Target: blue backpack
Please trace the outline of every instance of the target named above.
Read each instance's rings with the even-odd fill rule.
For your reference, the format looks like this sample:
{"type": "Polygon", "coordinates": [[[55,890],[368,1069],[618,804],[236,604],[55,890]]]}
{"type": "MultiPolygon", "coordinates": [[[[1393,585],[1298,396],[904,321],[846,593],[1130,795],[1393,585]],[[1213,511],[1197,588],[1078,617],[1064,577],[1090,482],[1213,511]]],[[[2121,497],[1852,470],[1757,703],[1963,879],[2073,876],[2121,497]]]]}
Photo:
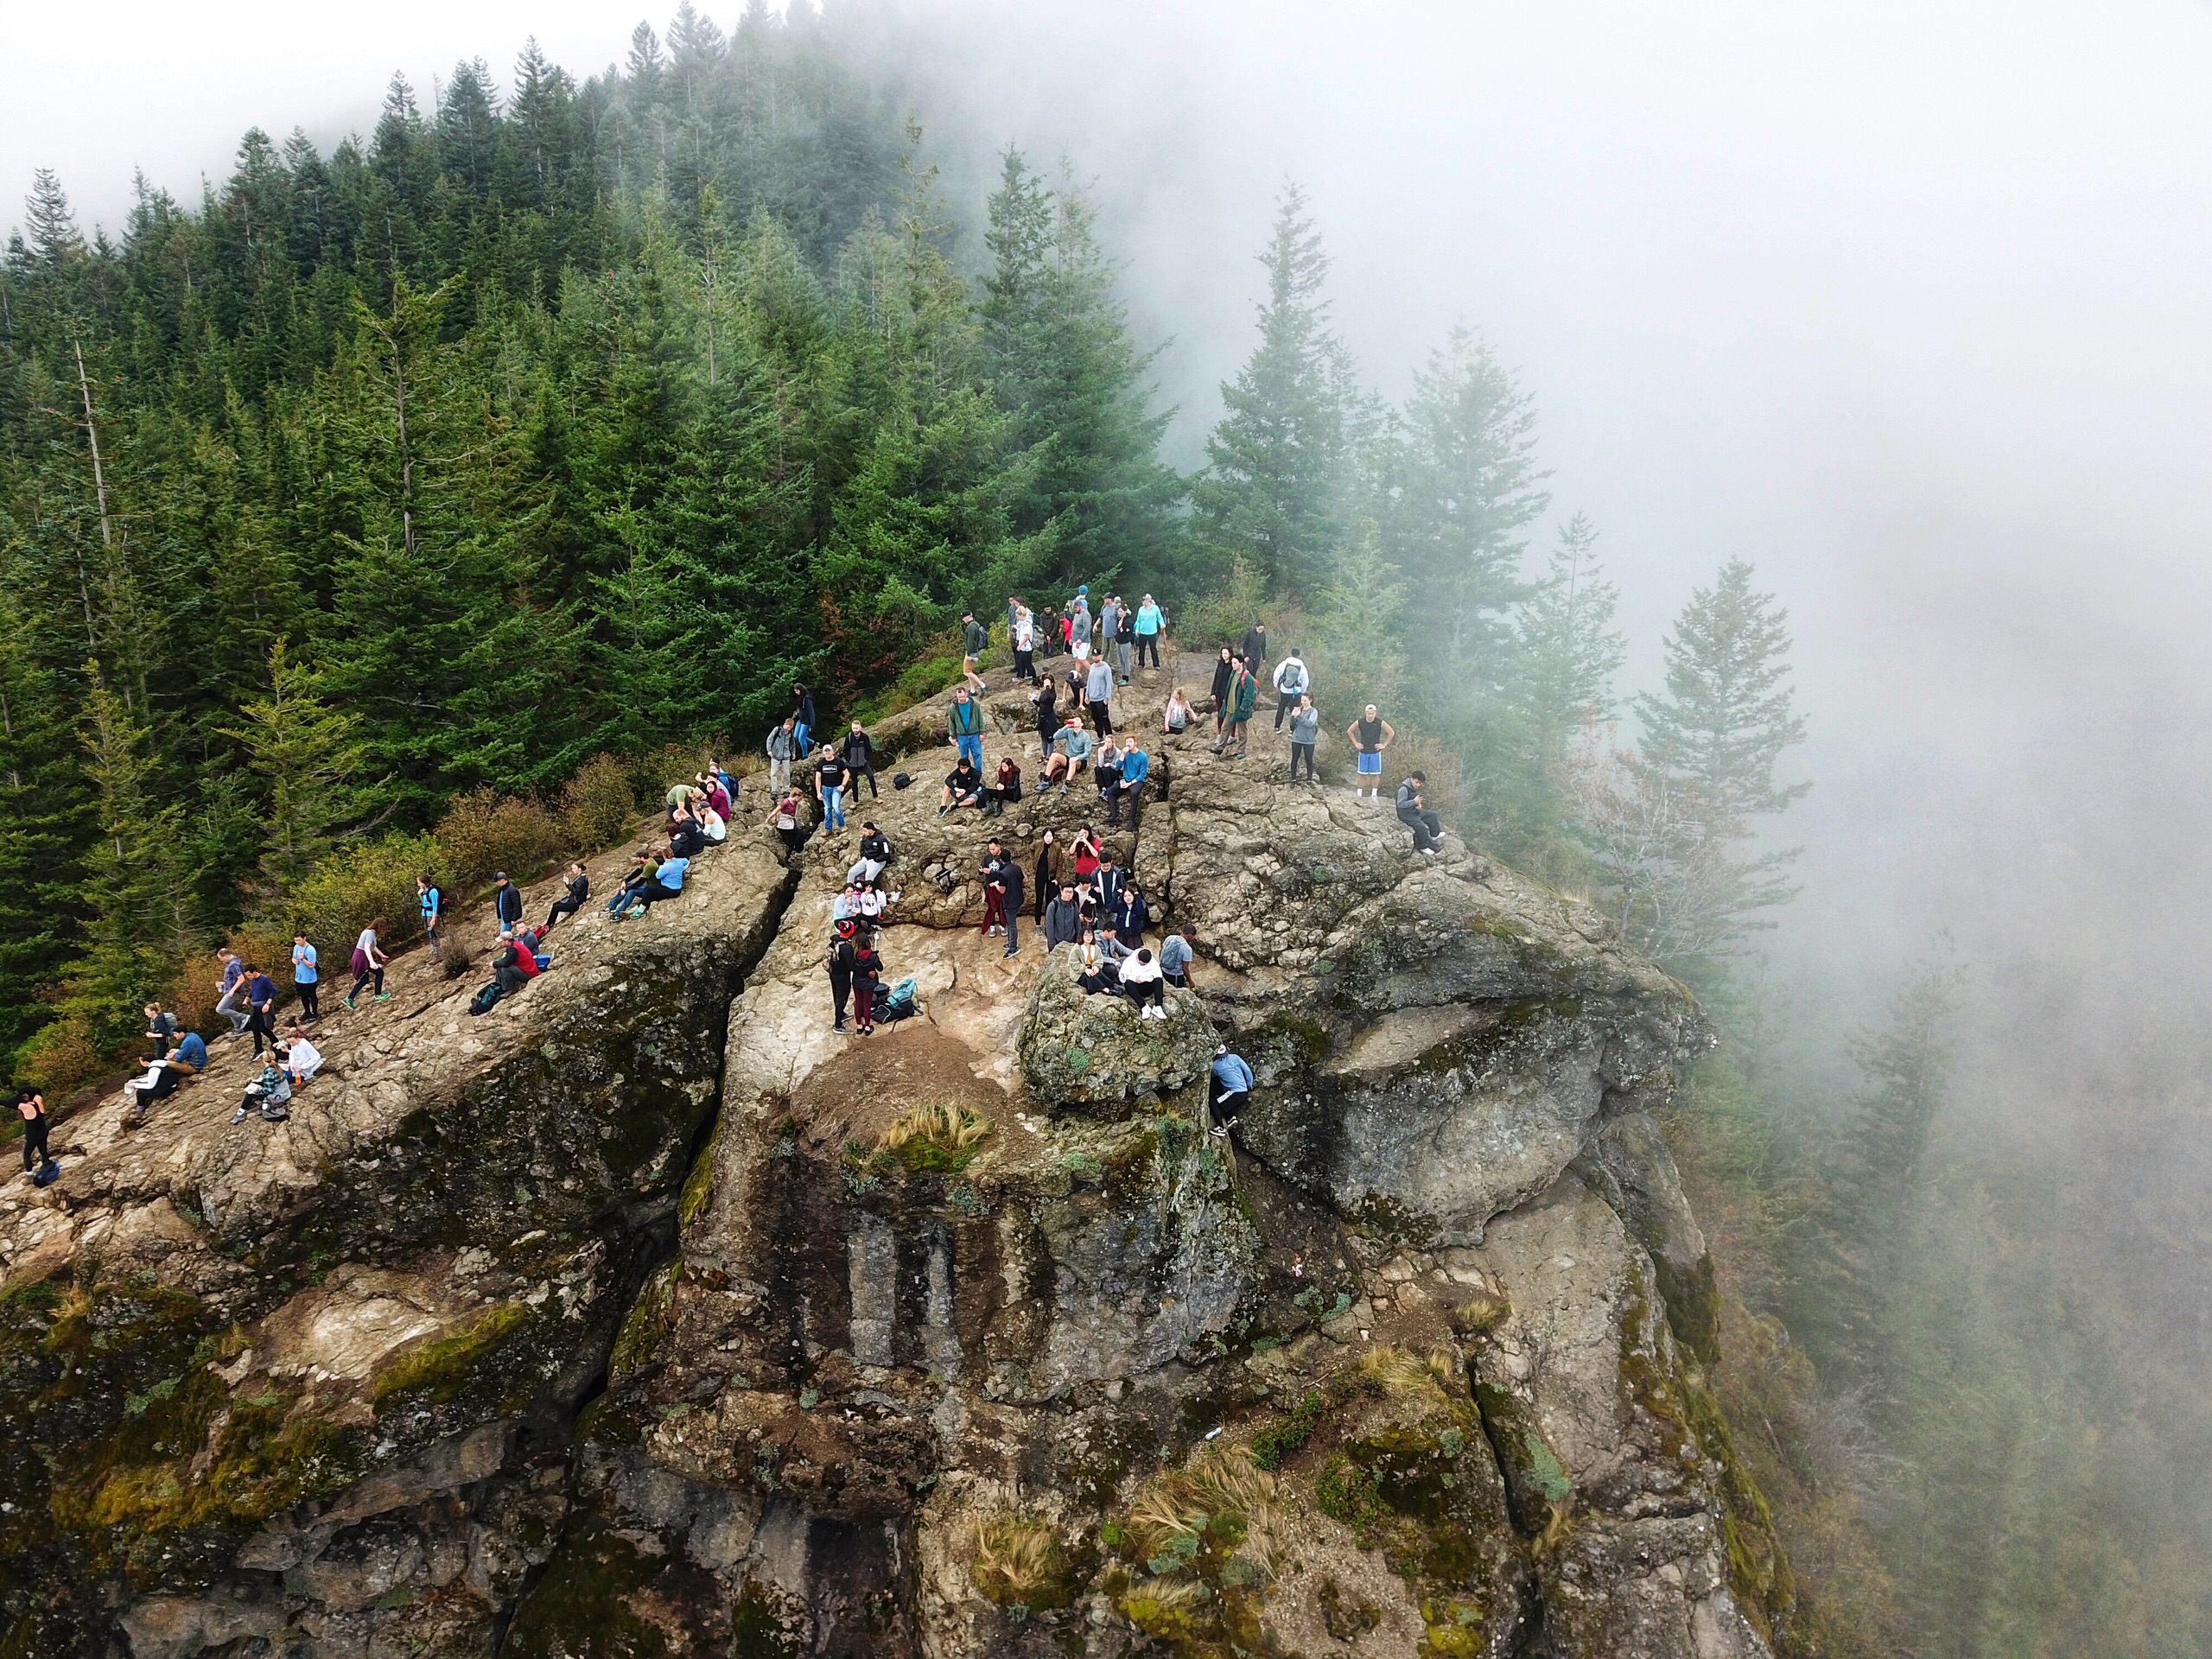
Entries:
{"type": "Polygon", "coordinates": [[[918,1012],[917,1002],[918,988],[915,979],[910,976],[898,982],[878,1005],[874,1016],[879,1024],[887,1024],[915,1015],[918,1012]]]}

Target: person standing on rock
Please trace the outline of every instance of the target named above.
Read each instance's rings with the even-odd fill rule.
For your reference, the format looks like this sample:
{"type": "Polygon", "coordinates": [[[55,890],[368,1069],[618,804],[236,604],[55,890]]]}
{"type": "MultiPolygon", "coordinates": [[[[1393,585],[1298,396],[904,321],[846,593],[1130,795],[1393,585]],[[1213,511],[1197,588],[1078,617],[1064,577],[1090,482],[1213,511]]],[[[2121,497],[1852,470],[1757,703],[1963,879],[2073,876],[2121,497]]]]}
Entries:
{"type": "Polygon", "coordinates": [[[1092,721],[1099,737],[1104,739],[1114,731],[1110,715],[1110,702],[1115,688],[1115,676],[1111,664],[1102,656],[1089,668],[1086,683],[1086,701],[1092,721]]]}
{"type": "Polygon", "coordinates": [[[1293,650],[1277,666],[1272,677],[1272,685],[1276,694],[1274,730],[1281,731],[1289,711],[1296,706],[1301,696],[1310,690],[1311,675],[1294,645],[1293,650]]]}
{"type": "Polygon", "coordinates": [[[353,1011],[364,987],[373,982],[375,1000],[381,1001],[391,998],[384,989],[384,972],[388,961],[379,948],[379,934],[385,923],[381,917],[372,919],[358,938],[350,964],[355,977],[351,990],[341,1001],[349,1013],[353,1011]]]}
{"type": "Polygon", "coordinates": [[[1137,664],[1143,667],[1148,654],[1151,667],[1156,671],[1161,667],[1159,647],[1160,639],[1165,626],[1164,614],[1151,594],[1145,594],[1135,617],[1135,635],[1137,664]]]}
{"type": "Polygon", "coordinates": [[[232,1028],[228,1035],[234,1039],[245,1034],[248,1018],[240,1007],[240,987],[245,976],[245,964],[232,951],[224,947],[217,952],[220,967],[219,979],[219,995],[215,1011],[230,1019],[232,1028]]]}
{"type": "Polygon", "coordinates": [[[825,963],[831,987],[834,1013],[833,1034],[849,1034],[847,1012],[858,963],[855,939],[858,925],[850,918],[836,922],[825,963]]]}
{"type": "Polygon", "coordinates": [[[985,716],[982,704],[964,687],[956,692],[955,700],[948,714],[948,737],[958,751],[960,759],[980,773],[983,761],[983,736],[985,730],[985,716]]]}
{"type": "Polygon", "coordinates": [[[1000,880],[1000,871],[1005,861],[1003,844],[995,838],[988,842],[986,857],[979,871],[983,887],[985,906],[982,933],[984,938],[995,937],[1004,931],[1004,887],[1000,880]]]}
{"type": "Polygon", "coordinates": [[[990,858],[986,866],[987,890],[995,887],[1002,934],[1007,942],[1004,956],[1010,957],[1019,953],[1019,918],[1026,896],[1023,875],[1019,861],[1006,854],[1000,842],[991,842],[990,858]]]}
{"type": "Polygon", "coordinates": [[[962,620],[964,654],[963,671],[966,686],[971,694],[979,696],[988,690],[988,686],[978,673],[981,658],[988,647],[988,632],[970,611],[963,613],[962,620]]]}
{"type": "Polygon", "coordinates": [[[149,1002],[143,1010],[148,1021],[148,1029],[144,1034],[154,1045],[153,1060],[166,1058],[175,1040],[178,1027],[175,1014],[164,1011],[158,1002],[149,1002]]]}
{"type": "Polygon", "coordinates": [[[1217,741],[1228,722],[1230,709],[1230,692],[1236,671],[1234,653],[1229,646],[1224,645],[1214,665],[1211,686],[1211,697],[1214,703],[1217,741]]]}
{"type": "Polygon", "coordinates": [[[1160,957],[1165,983],[1174,988],[1187,988],[1189,969],[1193,957],[1188,943],[1179,931],[1166,934],[1160,947],[1160,957]]]}
{"type": "Polygon", "coordinates": [[[1083,930],[1082,909],[1076,888],[1072,884],[1062,883],[1055,897],[1045,907],[1042,923],[1045,941],[1048,953],[1061,944],[1076,943],[1081,937],[1083,930]]]}
{"type": "Polygon", "coordinates": [[[1110,808],[1115,820],[1118,821],[1121,780],[1122,750],[1117,740],[1109,735],[1100,745],[1094,758],[1095,781],[1102,807],[1110,808]]]}
{"type": "Polygon", "coordinates": [[[1298,782],[1301,760],[1309,786],[1318,783],[1314,762],[1320,715],[1309,694],[1300,694],[1290,722],[1290,782],[1298,782]]]}
{"type": "Polygon", "coordinates": [[[291,955],[293,981],[301,1000],[303,1014],[308,1022],[319,1022],[319,957],[315,948],[303,933],[296,933],[291,955]]]}
{"type": "Polygon", "coordinates": [[[1355,797],[1363,792],[1379,800],[1382,753],[1395,739],[1395,730],[1380,715],[1376,704],[1366,704],[1361,716],[1347,728],[1347,734],[1357,753],[1355,797]]]}
{"type": "Polygon", "coordinates": [[[1249,671],[1255,676],[1265,672],[1269,647],[1266,626],[1263,621],[1255,620],[1245,635],[1239,652],[1249,671]]]}
{"type": "Polygon", "coordinates": [[[1037,626],[1034,614],[1017,599],[1012,601],[1013,609],[1009,622],[1009,640],[1014,659],[1016,683],[1034,683],[1038,677],[1034,666],[1037,626]]]}
{"type": "Polygon", "coordinates": [[[802,760],[810,751],[810,734],[816,721],[815,703],[810,691],[802,683],[794,683],[792,690],[793,707],[789,719],[793,737],[792,760],[802,760]]]}
{"type": "Polygon", "coordinates": [[[246,992],[249,1006],[249,1029],[253,1034],[253,1058],[260,1058],[265,1039],[272,1048],[276,1040],[274,1011],[276,992],[271,978],[256,966],[249,968],[246,992]]]}
{"type": "Polygon", "coordinates": [[[1091,656],[1093,622],[1089,608],[1086,587],[1080,589],[1069,614],[1069,643],[1071,654],[1079,664],[1086,664],[1091,656]]]}
{"type": "Polygon", "coordinates": [[[861,781],[864,779],[869,787],[872,798],[880,799],[880,789],[874,769],[877,753],[871,737],[858,720],[854,720],[841,747],[841,757],[850,774],[849,787],[855,804],[861,781]]]}
{"type": "Polygon", "coordinates": [[[1224,1043],[1218,1046],[1212,1066],[1211,1110],[1215,1120],[1212,1133],[1224,1137],[1235,1129],[1254,1084],[1254,1075],[1247,1062],[1224,1043]]]}
{"type": "Polygon", "coordinates": [[[1229,695],[1230,702],[1228,723],[1213,748],[1217,753],[1233,749],[1235,758],[1243,758],[1247,753],[1247,731],[1251,716],[1256,706],[1257,682],[1249,665],[1242,659],[1236,660],[1229,695]]]}
{"type": "Polygon", "coordinates": [[[1438,814],[1427,809],[1423,795],[1426,780],[1424,772],[1418,769],[1409,772],[1396,791],[1396,814],[1400,821],[1413,829],[1414,849],[1418,854],[1434,856],[1440,844],[1441,824],[1438,814]]]}
{"type": "Polygon", "coordinates": [[[1066,868],[1064,850],[1054,830],[1048,827],[1043,832],[1040,848],[1033,872],[1033,883],[1036,895],[1034,919],[1041,927],[1048,906],[1062,884],[1066,868]]]}
{"type": "Polygon", "coordinates": [[[1169,735],[1179,734],[1186,730],[1196,718],[1196,712],[1182,687],[1174,687],[1165,707],[1163,716],[1163,733],[1169,735]]]}
{"type": "Polygon", "coordinates": [[[765,747],[769,761],[768,788],[771,794],[780,794],[789,786],[791,763],[798,752],[795,720],[788,717],[768,734],[765,747]]]}
{"type": "Polygon", "coordinates": [[[495,876],[494,895],[495,923],[498,930],[511,930],[519,925],[523,918],[524,904],[520,889],[512,882],[506,871],[499,871],[495,876]]]}
{"type": "Polygon", "coordinates": [[[787,785],[780,798],[772,804],[766,820],[783,842],[788,854],[795,856],[801,852],[810,832],[803,801],[797,790],[787,785]]]}
{"type": "Polygon", "coordinates": [[[42,1094],[30,1088],[18,1089],[15,1104],[22,1125],[22,1160],[25,1175],[35,1177],[50,1159],[48,1142],[50,1123],[42,1094]]]}
{"type": "Polygon", "coordinates": [[[1031,700],[1035,709],[1034,721],[1039,746],[1039,762],[1050,761],[1053,741],[1060,724],[1058,710],[1058,683],[1049,676],[1045,676],[1031,700]]]}
{"type": "Polygon", "coordinates": [[[824,836],[842,832],[847,825],[842,804],[846,779],[845,768],[836,752],[825,744],[817,764],[815,780],[816,792],[822,809],[824,836]]]}
{"type": "Polygon", "coordinates": [[[1096,634],[1098,647],[1096,654],[1099,659],[1111,663],[1118,639],[1122,611],[1122,601],[1117,594],[1109,594],[1105,597],[1099,613],[1096,634]]]}
{"type": "Polygon", "coordinates": [[[1142,946],[1144,932],[1149,922],[1148,905],[1133,880],[1120,894],[1112,913],[1112,925],[1116,939],[1125,950],[1134,951],[1142,946]]]}
{"type": "Polygon", "coordinates": [[[1125,686],[1131,683],[1132,658],[1136,638],[1135,613],[1128,607],[1125,601],[1120,601],[1122,606],[1115,640],[1120,671],[1119,682],[1125,686]]]}
{"type": "Polygon", "coordinates": [[[855,939],[853,981],[854,1010],[858,1035],[872,1036],[875,1029],[874,1010],[883,993],[881,976],[882,963],[872,937],[858,937],[855,939]]]}

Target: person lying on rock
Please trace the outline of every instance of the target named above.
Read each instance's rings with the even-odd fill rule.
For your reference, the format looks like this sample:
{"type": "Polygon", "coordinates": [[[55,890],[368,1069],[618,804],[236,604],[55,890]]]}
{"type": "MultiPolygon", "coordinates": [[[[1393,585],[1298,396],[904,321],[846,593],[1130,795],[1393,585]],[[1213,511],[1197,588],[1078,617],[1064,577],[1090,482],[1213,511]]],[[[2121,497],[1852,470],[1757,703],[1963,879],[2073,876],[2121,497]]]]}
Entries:
{"type": "Polygon", "coordinates": [[[880,878],[893,856],[891,844],[873,820],[862,820],[858,857],[849,868],[848,880],[874,881],[880,878]]]}
{"type": "Polygon", "coordinates": [[[957,808],[965,807],[981,808],[983,804],[984,786],[979,769],[963,752],[953,771],[946,777],[938,815],[941,818],[957,808]]]}

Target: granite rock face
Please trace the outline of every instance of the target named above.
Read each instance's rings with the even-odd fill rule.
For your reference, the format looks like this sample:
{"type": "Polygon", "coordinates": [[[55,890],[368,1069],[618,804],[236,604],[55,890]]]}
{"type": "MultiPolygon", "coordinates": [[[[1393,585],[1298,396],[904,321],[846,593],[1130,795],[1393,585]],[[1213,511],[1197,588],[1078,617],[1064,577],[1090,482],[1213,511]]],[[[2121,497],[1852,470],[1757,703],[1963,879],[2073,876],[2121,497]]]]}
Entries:
{"type": "MultiPolygon", "coordinates": [[[[861,803],[897,849],[885,977],[916,980],[923,1014],[865,1036],[836,1034],[823,950],[854,836],[817,836],[794,855],[755,830],[702,860],[693,894],[632,925],[594,916],[564,937],[556,973],[481,1020],[440,988],[365,1018],[286,1126],[227,1125],[230,1077],[211,1078],[130,1137],[94,1124],[61,1187],[0,1211],[10,1274],[0,1332],[0,1408],[26,1428],[0,1454],[0,1549],[35,1567],[5,1604],[22,1644],[60,1652],[538,1654],[1101,1655],[1754,1656],[1789,1611],[1788,1571],[1698,1371],[1713,1343],[1710,1263],[1652,1118],[1705,1030],[1681,988],[1619,947],[1597,917],[1452,842],[1421,857],[1387,807],[1287,784],[1280,757],[1217,758],[1198,737],[1154,738],[1155,798],[1115,848],[1200,959],[1163,1022],[1074,984],[1068,955],[982,934],[979,867],[994,834],[1023,862],[1100,812],[1087,784],[985,819],[936,814],[941,698],[880,734],[924,785],[861,803]],[[1204,1103],[1213,1044],[1230,1040],[1259,1079],[1235,1138],[1211,1133],[1204,1103]]],[[[987,756],[1034,749],[1022,694],[995,689],[987,756]]],[[[1140,676],[1115,717],[1151,723],[1173,676],[1140,676]]]]}

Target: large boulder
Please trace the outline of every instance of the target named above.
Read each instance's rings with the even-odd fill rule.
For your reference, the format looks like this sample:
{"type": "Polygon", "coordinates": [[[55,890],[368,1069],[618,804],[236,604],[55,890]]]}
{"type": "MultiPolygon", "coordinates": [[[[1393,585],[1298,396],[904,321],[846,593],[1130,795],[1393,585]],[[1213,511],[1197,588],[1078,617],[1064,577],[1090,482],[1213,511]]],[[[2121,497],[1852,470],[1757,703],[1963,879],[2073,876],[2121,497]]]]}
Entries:
{"type": "Polygon", "coordinates": [[[1062,946],[1037,980],[1020,1043],[1023,1075],[1037,1099],[1051,1111],[1077,1109],[1117,1116],[1148,1101],[1156,1110],[1162,1097],[1174,1096],[1207,1077],[1217,1041],[1200,997],[1190,989],[1168,989],[1165,1020],[1145,1020],[1135,1003],[1119,995],[1086,993],[1074,975],[1074,947],[1062,946]]]}

